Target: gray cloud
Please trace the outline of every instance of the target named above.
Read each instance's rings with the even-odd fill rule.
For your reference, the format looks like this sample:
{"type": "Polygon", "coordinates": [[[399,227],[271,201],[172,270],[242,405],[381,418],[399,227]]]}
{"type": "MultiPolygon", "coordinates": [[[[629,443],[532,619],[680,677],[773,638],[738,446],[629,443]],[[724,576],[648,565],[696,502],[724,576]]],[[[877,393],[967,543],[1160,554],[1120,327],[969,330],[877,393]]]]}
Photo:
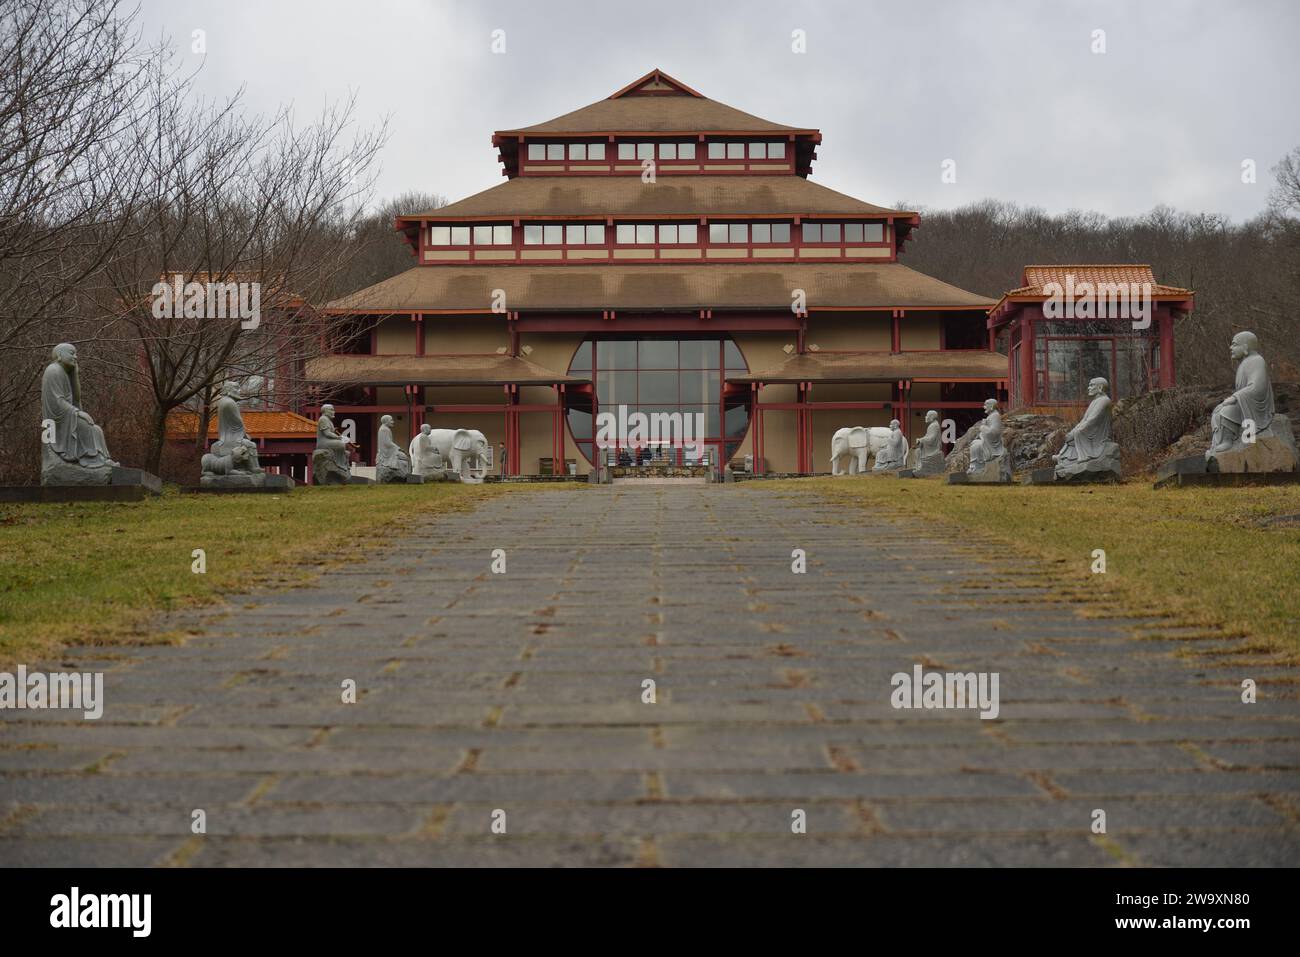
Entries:
{"type": "Polygon", "coordinates": [[[336,0],[239,2],[211,0],[144,0],[145,33],[168,32],[188,57],[191,30],[206,30],[207,52],[199,87],[214,98],[246,83],[248,106],[263,112],[291,100],[302,117],[356,90],[364,124],[390,114],[392,134],[377,191],[382,197],[417,188],[460,198],[503,181],[489,140],[492,130],[535,123],[600,99],[657,66],[706,95],[768,119],[821,128],[825,140],[812,176],[817,182],[873,202],[906,201],[945,208],[989,196],[1059,211],[1075,208],[1134,215],[1161,203],[1245,219],[1262,209],[1272,179],[1267,170],[1299,142],[1300,6],[1292,2],[992,2],[636,2],[463,3],[336,0]],[[1241,184],[1242,160],[1258,163],[1258,184],[1241,184]],[[791,53],[791,30],[806,30],[808,53],[791,53]],[[505,30],[507,54],[490,52],[492,30],[505,30]],[[957,163],[957,183],[939,181],[945,158],[957,163]],[[1107,53],[1091,53],[1092,31],[1105,30],[1107,53]]]}

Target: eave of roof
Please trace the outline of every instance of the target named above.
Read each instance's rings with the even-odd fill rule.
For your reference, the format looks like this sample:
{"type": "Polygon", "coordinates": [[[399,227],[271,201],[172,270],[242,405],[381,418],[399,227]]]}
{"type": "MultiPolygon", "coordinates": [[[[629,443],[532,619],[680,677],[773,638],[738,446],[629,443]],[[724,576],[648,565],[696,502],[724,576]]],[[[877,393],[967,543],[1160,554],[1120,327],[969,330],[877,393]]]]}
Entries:
{"type": "Polygon", "coordinates": [[[947,381],[965,380],[990,382],[1006,380],[1009,376],[1008,356],[985,350],[948,350],[936,352],[902,352],[808,353],[792,356],[777,367],[739,375],[729,375],[726,381],[734,383],[788,383],[808,381],[832,383],[929,379],[947,381]]]}
{"type": "Polygon", "coordinates": [[[525,385],[584,384],[591,380],[552,372],[521,357],[505,355],[435,355],[413,356],[335,355],[308,359],[305,365],[304,379],[309,382],[336,384],[362,383],[382,386],[411,385],[492,385],[515,384],[525,385]]]}
{"type": "Polygon", "coordinates": [[[382,314],[428,312],[487,314],[501,292],[512,311],[612,310],[659,311],[754,309],[789,311],[793,290],[804,289],[809,311],[900,308],[976,310],[986,312],[993,302],[895,262],[830,264],[713,263],[701,264],[591,265],[419,266],[327,304],[329,312],[382,314]]]}

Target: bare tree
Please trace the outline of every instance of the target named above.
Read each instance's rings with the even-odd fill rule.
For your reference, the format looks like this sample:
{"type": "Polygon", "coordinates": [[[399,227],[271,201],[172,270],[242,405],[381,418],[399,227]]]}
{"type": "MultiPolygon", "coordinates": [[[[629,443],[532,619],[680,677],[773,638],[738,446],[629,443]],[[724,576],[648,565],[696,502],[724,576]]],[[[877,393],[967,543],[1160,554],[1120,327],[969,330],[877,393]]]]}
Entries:
{"type": "Polygon", "coordinates": [[[141,48],[134,27],[135,11],[123,12],[119,0],[0,0],[0,368],[0,415],[8,419],[18,405],[30,400],[40,364],[48,359],[50,340],[89,338],[96,326],[80,309],[73,293],[113,255],[130,224],[129,212],[141,193],[140,169],[126,161],[132,106],[141,88],[148,51],[141,48]]]}
{"type": "Polygon", "coordinates": [[[270,117],[244,115],[238,95],[220,105],[199,104],[189,83],[159,58],[150,64],[147,94],[134,113],[132,158],[148,168],[148,195],[134,212],[129,242],[101,269],[90,289],[97,311],[117,316],[110,335],[133,348],[120,351],[114,370],[121,381],[145,385],[152,397],[146,467],[156,471],[161,460],[169,412],[196,400],[209,400],[224,379],[292,365],[325,347],[322,331],[307,304],[326,292],[356,251],[355,232],[385,130],[351,134],[356,110],[353,100],[328,109],[314,122],[301,127],[287,110],[270,117]],[[222,307],[231,288],[243,294],[244,307],[259,306],[256,318],[222,307]]]}

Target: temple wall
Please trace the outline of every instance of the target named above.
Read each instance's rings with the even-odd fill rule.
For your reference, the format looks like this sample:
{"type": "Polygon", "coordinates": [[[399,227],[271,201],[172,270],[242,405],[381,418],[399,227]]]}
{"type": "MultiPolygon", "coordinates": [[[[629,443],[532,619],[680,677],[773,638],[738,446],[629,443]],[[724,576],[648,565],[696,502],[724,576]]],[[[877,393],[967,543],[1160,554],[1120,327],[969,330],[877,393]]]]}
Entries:
{"type": "Polygon", "coordinates": [[[942,321],[939,313],[929,312],[916,312],[905,315],[900,321],[900,343],[902,350],[941,350],[941,333],[942,321]]]}
{"type": "Polygon", "coordinates": [[[838,351],[888,351],[891,346],[891,334],[892,318],[888,312],[870,312],[868,313],[817,315],[810,315],[805,340],[808,345],[817,345],[821,350],[838,351]]]}
{"type": "Polygon", "coordinates": [[[466,318],[426,315],[424,319],[425,349],[426,354],[494,354],[498,348],[509,346],[510,341],[505,319],[499,316],[466,318]]]}
{"type": "Polygon", "coordinates": [[[376,354],[416,354],[416,324],[405,317],[390,317],[380,322],[376,329],[374,349],[376,354]]]}

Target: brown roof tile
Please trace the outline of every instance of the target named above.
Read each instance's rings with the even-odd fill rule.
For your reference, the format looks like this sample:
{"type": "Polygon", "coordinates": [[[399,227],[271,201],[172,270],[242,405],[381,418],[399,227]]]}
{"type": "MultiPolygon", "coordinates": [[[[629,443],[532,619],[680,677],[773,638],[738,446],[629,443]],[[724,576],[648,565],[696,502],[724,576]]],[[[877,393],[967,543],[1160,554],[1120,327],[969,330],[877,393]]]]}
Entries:
{"type": "Polygon", "coordinates": [[[700,309],[790,309],[793,289],[805,289],[809,309],[949,308],[987,310],[992,301],[911,269],[899,263],[809,264],[707,264],[678,266],[665,263],[641,265],[453,266],[418,266],[326,305],[333,312],[408,312],[431,311],[489,312],[496,289],[503,291],[509,310],[607,310],[676,311],[700,309]]]}
{"type": "Polygon", "coordinates": [[[1007,302],[1014,300],[1030,300],[1047,298],[1045,287],[1052,283],[1058,283],[1065,288],[1071,276],[1075,287],[1082,283],[1102,284],[1121,283],[1151,284],[1151,296],[1157,299],[1190,299],[1195,295],[1192,290],[1162,284],[1156,281],[1152,267],[1146,264],[1073,264],[1043,265],[1026,265],[1022,275],[1022,286],[1008,291],[998,301],[991,312],[999,313],[1007,302]]]}
{"type": "Polygon", "coordinates": [[[639,132],[649,133],[687,131],[720,132],[768,132],[779,133],[816,132],[807,128],[787,126],[757,117],[684,88],[676,95],[635,95],[631,86],[605,99],[544,122],[521,128],[499,131],[498,135],[508,136],[524,134],[639,132]]]}
{"type": "Polygon", "coordinates": [[[868,203],[793,175],[714,176],[706,175],[664,175],[654,183],[645,183],[637,176],[518,177],[446,206],[400,218],[404,220],[475,216],[494,217],[563,216],[583,217],[630,216],[825,216],[832,215],[875,216],[916,216],[914,212],[896,210],[868,203]]]}

